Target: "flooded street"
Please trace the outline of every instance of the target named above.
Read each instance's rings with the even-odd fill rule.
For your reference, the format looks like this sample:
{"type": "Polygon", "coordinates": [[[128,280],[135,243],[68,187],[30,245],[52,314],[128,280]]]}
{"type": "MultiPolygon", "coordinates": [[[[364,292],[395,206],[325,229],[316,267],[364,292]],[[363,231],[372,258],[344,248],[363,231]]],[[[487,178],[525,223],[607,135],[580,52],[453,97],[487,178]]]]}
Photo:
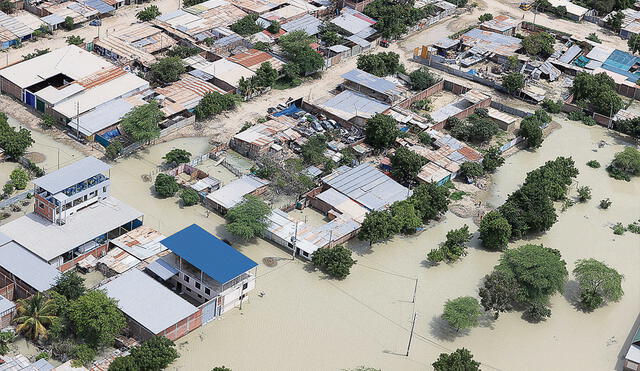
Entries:
{"type": "MultiPolygon", "coordinates": [[[[619,370],[618,356],[637,316],[640,305],[640,236],[628,232],[621,236],[614,235],[609,227],[618,222],[628,224],[640,217],[640,180],[625,182],[609,178],[604,169],[624,144],[602,128],[561,121],[562,128],[551,134],[537,152],[520,151],[507,159],[506,163],[494,176],[486,200],[496,207],[522,182],[527,172],[558,156],[573,156],[580,171],[578,183],[592,187],[593,199],[584,204],[578,204],[559,214],[559,220],[549,232],[531,241],[560,250],[571,272],[576,259],[592,257],[605,262],[625,275],[623,299],[588,314],[575,309],[575,283],[570,280],[566,294],[552,297],[552,316],[541,324],[530,324],[520,318],[521,312],[504,314],[496,321],[485,319],[480,327],[458,334],[439,319],[446,299],[469,295],[476,297],[481,279],[497,264],[500,254],[481,250],[475,237],[467,256],[454,265],[429,266],[425,261],[426,253],[444,240],[447,231],[467,224],[474,233],[477,229],[472,221],[447,213],[443,221],[412,237],[398,237],[387,243],[370,246],[355,240],[347,245],[355,251],[357,262],[346,281],[335,281],[312,269],[302,260],[291,261],[289,253],[261,239],[246,243],[233,243],[235,247],[260,264],[256,289],[243,304],[242,310],[234,310],[177,341],[181,357],[169,370],[208,370],[221,364],[237,370],[336,370],[364,365],[389,370],[428,370],[439,353],[466,346],[483,365],[482,370],[619,370]],[[414,312],[417,319],[409,356],[405,356],[414,312]],[[278,264],[272,269],[261,264],[264,257],[279,257],[278,264]],[[600,200],[607,197],[614,201],[610,209],[602,210],[597,207],[600,200]],[[601,162],[601,169],[591,169],[584,164],[592,158],[601,162]],[[603,148],[596,148],[600,139],[609,143],[603,148]]],[[[196,156],[209,150],[207,138],[181,138],[156,145],[117,162],[111,170],[112,194],[145,214],[144,222],[167,236],[195,222],[221,238],[229,238],[222,217],[214,213],[207,214],[202,206],[182,207],[178,198],[158,199],[152,193],[153,182],[144,182],[143,175],[155,178],[165,153],[174,148],[186,149],[196,156]]],[[[47,142],[34,133],[36,143],[31,150],[46,154],[46,167],[57,166],[57,147],[61,147],[62,164],[79,156],[67,147],[47,142]]],[[[306,210],[295,214],[296,218],[315,224],[322,220],[319,214],[306,210]]],[[[233,177],[207,163],[205,169],[228,180],[233,177]]],[[[519,241],[510,246],[515,247],[530,241],[519,241]]]]}

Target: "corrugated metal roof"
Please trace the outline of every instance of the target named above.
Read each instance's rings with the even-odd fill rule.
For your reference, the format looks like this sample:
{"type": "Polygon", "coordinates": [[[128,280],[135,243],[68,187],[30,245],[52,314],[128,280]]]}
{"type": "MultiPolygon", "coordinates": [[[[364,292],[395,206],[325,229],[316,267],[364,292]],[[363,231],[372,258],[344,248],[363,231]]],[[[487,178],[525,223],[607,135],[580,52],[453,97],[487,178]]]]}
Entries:
{"type": "Polygon", "coordinates": [[[333,113],[346,120],[350,120],[354,117],[362,117],[367,118],[371,117],[377,113],[382,113],[392,106],[360,93],[349,90],[345,90],[339,94],[329,99],[320,105],[321,107],[330,112],[333,113]]]}
{"type": "Polygon", "coordinates": [[[492,30],[496,30],[502,32],[504,32],[519,25],[520,21],[514,19],[504,15],[498,15],[492,19],[481,23],[481,26],[492,30]]]}
{"type": "Polygon", "coordinates": [[[146,274],[137,269],[131,269],[117,278],[100,287],[106,291],[107,296],[116,300],[118,307],[121,311],[154,334],[158,334],[193,314],[197,312],[197,308],[146,274]]]}
{"type": "Polygon", "coordinates": [[[8,299],[1,295],[0,296],[0,315],[1,315],[9,311],[14,309],[16,306],[14,302],[8,299]]]}
{"type": "Polygon", "coordinates": [[[104,14],[109,13],[115,11],[114,7],[100,0],[84,0],[82,3],[95,9],[101,14],[104,14]]]}
{"type": "Polygon", "coordinates": [[[577,45],[573,45],[558,59],[560,62],[567,63],[571,63],[571,61],[583,50],[577,45]]]}
{"type": "Polygon", "coordinates": [[[397,85],[392,82],[358,69],[354,69],[342,75],[344,79],[366,87],[377,92],[387,95],[393,96],[402,94],[397,85]]]}
{"type": "Polygon", "coordinates": [[[174,253],[182,258],[211,278],[221,284],[225,283],[243,274],[257,266],[257,263],[247,257],[212,234],[195,224],[185,228],[160,242],[174,253]]]}
{"type": "Polygon", "coordinates": [[[145,268],[152,272],[165,281],[177,274],[179,271],[169,263],[160,258],[151,263],[145,268]]]}
{"type": "Polygon", "coordinates": [[[51,14],[40,18],[43,22],[51,26],[55,26],[63,23],[65,18],[57,14],[51,14]]]}
{"type": "Polygon", "coordinates": [[[342,193],[371,210],[378,210],[386,207],[396,201],[403,200],[410,196],[411,191],[395,181],[368,163],[364,163],[354,168],[344,166],[340,168],[333,173],[321,179],[324,183],[342,193]]]}
{"type": "Polygon", "coordinates": [[[34,30],[27,26],[17,19],[13,17],[8,15],[5,13],[0,11],[0,26],[5,28],[15,35],[17,39],[30,35],[34,30]]]}
{"type": "Polygon", "coordinates": [[[517,38],[497,33],[482,30],[478,28],[475,28],[462,35],[460,38],[465,45],[469,45],[477,48],[481,48],[499,55],[509,56],[515,54],[516,51],[521,48],[521,40],[517,38]]]}
{"type": "Polygon", "coordinates": [[[353,9],[346,7],[342,9],[342,14],[330,21],[330,22],[351,34],[357,34],[362,37],[366,37],[371,35],[376,32],[372,26],[377,23],[375,20],[353,9]]]}
{"type": "Polygon", "coordinates": [[[118,123],[123,117],[136,106],[129,101],[124,99],[117,99],[100,106],[79,116],[79,118],[73,118],[69,125],[70,127],[74,128],[78,127],[79,131],[85,136],[89,136],[118,123]]]}
{"type": "Polygon", "coordinates": [[[303,17],[283,23],[281,26],[285,31],[290,32],[301,30],[312,36],[319,33],[319,28],[322,23],[322,21],[310,14],[303,15],[303,17]]]}
{"type": "Polygon", "coordinates": [[[60,272],[50,265],[14,241],[12,241],[0,247],[0,266],[14,275],[38,291],[43,292],[49,289],[55,284],[60,272]]]}
{"type": "Polygon", "coordinates": [[[243,201],[244,196],[270,183],[268,181],[250,175],[246,175],[236,180],[207,195],[207,200],[208,199],[225,208],[229,209],[235,206],[239,203],[243,201]]]}

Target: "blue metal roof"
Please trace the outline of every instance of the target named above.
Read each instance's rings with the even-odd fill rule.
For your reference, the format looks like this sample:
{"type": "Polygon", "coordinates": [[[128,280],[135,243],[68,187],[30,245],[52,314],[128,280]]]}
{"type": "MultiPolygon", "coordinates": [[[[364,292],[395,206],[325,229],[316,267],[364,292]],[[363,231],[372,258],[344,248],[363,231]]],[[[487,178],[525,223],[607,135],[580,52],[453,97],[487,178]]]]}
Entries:
{"type": "Polygon", "coordinates": [[[196,224],[192,225],[162,240],[161,243],[175,254],[189,262],[192,265],[201,270],[210,277],[220,283],[225,283],[257,266],[255,262],[205,230],[196,224]]]}
{"type": "Polygon", "coordinates": [[[115,11],[114,7],[100,0],[86,0],[82,3],[88,6],[97,10],[100,14],[104,14],[109,13],[115,11]]]}

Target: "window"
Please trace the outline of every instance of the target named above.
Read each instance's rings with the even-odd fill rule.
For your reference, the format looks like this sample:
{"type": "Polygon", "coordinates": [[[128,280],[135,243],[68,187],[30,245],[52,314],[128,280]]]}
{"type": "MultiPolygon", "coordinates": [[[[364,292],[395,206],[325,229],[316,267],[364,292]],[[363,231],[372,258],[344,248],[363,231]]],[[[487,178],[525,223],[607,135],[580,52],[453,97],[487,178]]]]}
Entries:
{"type": "Polygon", "coordinates": [[[204,291],[206,295],[210,295],[210,289],[205,287],[204,291]]]}
{"type": "Polygon", "coordinates": [[[245,290],[248,288],[248,283],[244,283],[242,289],[245,290]]]}
{"type": "Polygon", "coordinates": [[[39,208],[44,209],[45,206],[43,202],[39,202],[38,205],[39,208]]]}
{"type": "Polygon", "coordinates": [[[308,253],[304,251],[302,251],[302,255],[306,257],[308,257],[308,253]]]}
{"type": "Polygon", "coordinates": [[[103,187],[103,192],[106,193],[106,187],[107,186],[103,187]]]}
{"type": "Polygon", "coordinates": [[[197,282],[196,281],[195,286],[198,290],[199,289],[201,288],[201,284],[197,282]]]}
{"type": "Polygon", "coordinates": [[[184,273],[184,278],[185,282],[189,282],[190,281],[189,276],[188,276],[185,274],[184,273]]]}
{"type": "Polygon", "coordinates": [[[203,297],[199,294],[197,294],[198,298],[202,298],[203,297]]]}
{"type": "Polygon", "coordinates": [[[193,291],[190,289],[191,288],[186,287],[186,290],[189,292],[193,291]]]}

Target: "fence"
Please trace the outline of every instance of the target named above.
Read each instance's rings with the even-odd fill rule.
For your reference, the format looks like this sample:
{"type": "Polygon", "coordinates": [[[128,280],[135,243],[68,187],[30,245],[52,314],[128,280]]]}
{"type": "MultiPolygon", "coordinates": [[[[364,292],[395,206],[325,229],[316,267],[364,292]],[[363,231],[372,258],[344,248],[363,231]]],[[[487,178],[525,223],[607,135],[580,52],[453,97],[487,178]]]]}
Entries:
{"type": "Polygon", "coordinates": [[[237,177],[242,177],[243,175],[243,173],[228,162],[226,158],[220,163],[237,177]]]}
{"type": "Polygon", "coordinates": [[[184,118],[182,120],[178,121],[164,129],[163,128],[160,132],[160,136],[161,138],[177,130],[192,124],[195,123],[195,116],[192,116],[184,118]]]}
{"type": "Polygon", "coordinates": [[[438,92],[442,91],[444,87],[445,81],[441,80],[434,85],[399,103],[398,106],[405,108],[409,108],[414,102],[425,99],[438,92]]]}
{"type": "Polygon", "coordinates": [[[506,105],[492,100],[490,104],[491,107],[503,112],[516,116],[523,118],[534,115],[532,113],[528,112],[512,107],[506,105]]]}
{"type": "Polygon", "coordinates": [[[33,190],[29,190],[14,196],[8,199],[0,201],[0,208],[2,208],[6,207],[23,200],[23,199],[27,198],[29,194],[33,195],[33,190]]]}
{"type": "Polygon", "coordinates": [[[500,152],[502,153],[506,151],[524,140],[524,138],[522,137],[517,137],[506,143],[500,147],[500,152]]]}
{"type": "Polygon", "coordinates": [[[452,75],[460,77],[492,88],[502,92],[506,92],[506,90],[498,83],[458,69],[456,69],[435,60],[435,56],[431,56],[428,58],[423,58],[419,56],[414,56],[414,60],[419,63],[421,63],[452,75]]]}

